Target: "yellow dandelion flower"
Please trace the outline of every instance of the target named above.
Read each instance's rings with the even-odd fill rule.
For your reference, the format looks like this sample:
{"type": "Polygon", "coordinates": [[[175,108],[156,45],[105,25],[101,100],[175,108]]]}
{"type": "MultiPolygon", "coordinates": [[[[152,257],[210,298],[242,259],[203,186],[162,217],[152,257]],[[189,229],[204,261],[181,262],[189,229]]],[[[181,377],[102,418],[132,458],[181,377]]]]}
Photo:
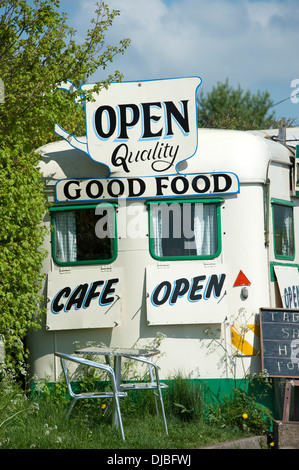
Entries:
{"type": "Polygon", "coordinates": [[[107,408],[106,407],[106,404],[102,404],[101,407],[103,409],[107,408]]]}
{"type": "Polygon", "coordinates": [[[243,413],[242,417],[244,418],[242,419],[247,419],[248,417],[249,416],[245,413],[243,413]]]}

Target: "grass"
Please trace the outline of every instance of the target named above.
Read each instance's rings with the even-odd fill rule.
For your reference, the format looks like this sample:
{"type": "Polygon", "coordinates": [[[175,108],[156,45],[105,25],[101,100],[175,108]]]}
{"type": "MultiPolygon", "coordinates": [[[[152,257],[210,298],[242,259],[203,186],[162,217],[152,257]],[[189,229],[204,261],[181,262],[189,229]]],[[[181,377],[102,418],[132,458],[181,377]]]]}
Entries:
{"type": "Polygon", "coordinates": [[[58,404],[43,401],[35,411],[29,409],[14,415],[0,427],[0,439],[1,449],[192,449],[223,441],[244,437],[244,433],[235,428],[222,428],[215,425],[209,425],[202,422],[185,422],[174,416],[167,418],[169,435],[166,435],[161,417],[153,415],[139,416],[134,416],[123,414],[123,422],[126,440],[122,441],[120,432],[101,420],[101,409],[94,407],[87,410],[79,402],[75,408],[73,414],[67,422],[65,418],[65,408],[58,404]]]}
{"type": "Polygon", "coordinates": [[[142,392],[138,400],[133,393],[130,397],[121,400],[122,416],[126,440],[122,441],[120,432],[111,426],[103,416],[102,403],[98,400],[78,401],[69,420],[65,419],[68,404],[65,399],[65,389],[62,385],[53,392],[41,393],[28,397],[16,381],[4,379],[0,382],[0,449],[193,449],[220,442],[242,438],[254,434],[248,429],[244,430],[239,427],[214,419],[212,423],[203,418],[200,393],[199,389],[187,387],[188,382],[182,378],[178,378],[176,386],[170,387],[165,398],[165,405],[169,435],[166,435],[162,418],[153,413],[152,392],[142,392]]]}

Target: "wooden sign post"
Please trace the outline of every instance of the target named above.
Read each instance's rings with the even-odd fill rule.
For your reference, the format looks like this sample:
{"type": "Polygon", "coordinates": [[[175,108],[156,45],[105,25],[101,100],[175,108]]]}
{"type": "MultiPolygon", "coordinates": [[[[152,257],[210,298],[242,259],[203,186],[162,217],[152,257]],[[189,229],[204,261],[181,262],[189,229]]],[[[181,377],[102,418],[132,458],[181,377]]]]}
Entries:
{"type": "Polygon", "coordinates": [[[265,370],[270,377],[286,378],[283,411],[283,421],[288,423],[290,412],[290,403],[292,391],[294,387],[299,386],[299,310],[285,309],[269,309],[261,308],[260,313],[261,347],[262,369],[265,370]]]}

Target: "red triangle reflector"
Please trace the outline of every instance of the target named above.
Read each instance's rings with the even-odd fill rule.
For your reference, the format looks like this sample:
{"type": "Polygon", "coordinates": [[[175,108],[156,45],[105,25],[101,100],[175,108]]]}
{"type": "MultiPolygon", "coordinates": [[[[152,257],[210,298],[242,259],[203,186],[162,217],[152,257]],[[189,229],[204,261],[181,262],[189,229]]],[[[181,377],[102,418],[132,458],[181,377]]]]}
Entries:
{"type": "Polygon", "coordinates": [[[238,286],[252,285],[248,279],[242,271],[240,269],[240,271],[237,277],[233,286],[233,287],[238,286]]]}

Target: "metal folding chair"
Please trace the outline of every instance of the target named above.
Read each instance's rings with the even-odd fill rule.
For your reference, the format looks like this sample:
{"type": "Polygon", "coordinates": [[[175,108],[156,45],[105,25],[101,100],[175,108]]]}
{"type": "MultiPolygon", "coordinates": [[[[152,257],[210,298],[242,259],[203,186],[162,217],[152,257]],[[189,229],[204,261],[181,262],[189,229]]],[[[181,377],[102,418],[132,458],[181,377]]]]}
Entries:
{"type": "Polygon", "coordinates": [[[157,414],[159,415],[159,409],[157,401],[157,394],[154,390],[158,390],[158,396],[160,400],[160,404],[166,433],[168,436],[168,431],[166,418],[163,401],[162,390],[168,388],[168,385],[164,383],[161,383],[159,379],[158,366],[144,357],[136,356],[128,356],[124,355],[123,357],[134,360],[142,362],[148,365],[150,378],[151,381],[149,382],[125,383],[127,384],[121,383],[120,386],[120,390],[139,390],[152,389],[154,397],[155,405],[157,414]],[[154,378],[153,369],[154,369],[156,381],[154,378]]]}
{"type": "Polygon", "coordinates": [[[71,397],[71,402],[66,418],[69,417],[77,401],[80,399],[109,398],[114,400],[116,415],[117,413],[118,422],[121,432],[123,440],[125,439],[121,415],[119,401],[119,397],[126,397],[127,393],[117,390],[115,376],[113,368],[109,365],[96,362],[70,355],[58,352],[56,352],[55,355],[60,358],[61,363],[63,371],[66,381],[68,391],[71,397]],[[112,392],[93,392],[75,393],[72,387],[68,371],[66,365],[66,361],[71,361],[80,364],[84,366],[92,367],[106,371],[110,377],[110,381],[112,386],[112,392]]]}

